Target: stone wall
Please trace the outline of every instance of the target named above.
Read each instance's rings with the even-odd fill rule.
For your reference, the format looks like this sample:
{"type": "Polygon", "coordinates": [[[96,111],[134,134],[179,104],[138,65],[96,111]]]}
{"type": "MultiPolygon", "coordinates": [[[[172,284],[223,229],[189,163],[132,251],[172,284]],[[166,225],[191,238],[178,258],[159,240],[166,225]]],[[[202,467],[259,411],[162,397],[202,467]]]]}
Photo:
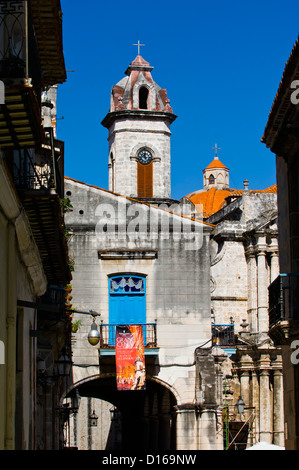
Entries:
{"type": "Polygon", "coordinates": [[[171,133],[167,122],[153,119],[124,119],[118,120],[113,124],[109,130],[109,161],[110,165],[109,182],[109,189],[112,190],[112,177],[111,156],[113,156],[114,164],[114,192],[133,197],[137,197],[137,157],[139,149],[146,148],[151,151],[153,159],[153,193],[155,197],[162,197],[166,198],[170,197],[170,137],[171,133]]]}
{"type": "MultiPolygon", "coordinates": [[[[148,368],[149,380],[157,381],[163,389],[169,389],[176,400],[179,415],[186,412],[186,404],[192,405],[187,412],[192,414],[193,425],[184,436],[180,436],[178,444],[179,448],[198,448],[198,435],[201,431],[200,418],[196,418],[195,395],[197,377],[196,372],[195,351],[197,347],[207,348],[211,347],[210,292],[210,267],[209,248],[210,226],[195,221],[196,229],[193,241],[186,234],[191,221],[167,211],[143,204],[66,178],[66,194],[70,199],[74,210],[66,216],[66,223],[71,235],[69,249],[75,263],[72,285],[72,305],[79,311],[74,314],[74,320],[79,319],[83,322],[73,341],[74,384],[102,376],[104,370],[99,362],[98,349],[88,344],[87,336],[91,323],[90,315],[79,314],[83,311],[94,310],[102,315],[96,318],[98,325],[109,323],[109,303],[108,280],[110,275],[129,273],[146,276],[146,321],[156,323],[158,354],[152,366],[148,368]],[[128,218],[123,221],[119,218],[116,231],[113,223],[115,211],[124,209],[124,204],[132,216],[135,209],[147,215],[143,236],[123,232],[129,227],[128,218]],[[194,436],[194,442],[187,444],[186,435],[191,432],[194,436]],[[150,223],[157,220],[157,214],[161,217],[156,225],[150,223]]],[[[214,441],[211,435],[211,447],[215,446],[216,438],[214,434],[214,441]]],[[[206,383],[207,388],[215,385],[206,383]]],[[[214,411],[210,414],[216,419],[214,411]]]]}

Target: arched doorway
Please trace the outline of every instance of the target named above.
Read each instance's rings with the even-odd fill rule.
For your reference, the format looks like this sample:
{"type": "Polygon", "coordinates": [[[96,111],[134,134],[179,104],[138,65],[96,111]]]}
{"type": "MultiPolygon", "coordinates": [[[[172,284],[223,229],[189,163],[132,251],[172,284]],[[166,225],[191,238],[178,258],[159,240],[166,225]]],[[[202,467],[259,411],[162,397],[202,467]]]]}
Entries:
{"type": "MultiPolygon", "coordinates": [[[[78,412],[70,423],[70,445],[77,447],[81,450],[122,450],[149,451],[176,450],[176,415],[175,410],[176,400],[174,394],[162,384],[149,379],[146,384],[146,391],[118,391],[116,387],[116,380],[114,376],[92,378],[76,385],[81,400],[78,412]],[[90,430],[89,415],[87,414],[94,410],[98,418],[97,428],[90,430]],[[91,399],[94,405],[88,407],[91,399]],[[85,444],[83,438],[81,434],[85,434],[85,444]],[[81,422],[85,420],[85,424],[81,422]]],[[[72,395],[73,390],[67,395],[72,395]]]]}

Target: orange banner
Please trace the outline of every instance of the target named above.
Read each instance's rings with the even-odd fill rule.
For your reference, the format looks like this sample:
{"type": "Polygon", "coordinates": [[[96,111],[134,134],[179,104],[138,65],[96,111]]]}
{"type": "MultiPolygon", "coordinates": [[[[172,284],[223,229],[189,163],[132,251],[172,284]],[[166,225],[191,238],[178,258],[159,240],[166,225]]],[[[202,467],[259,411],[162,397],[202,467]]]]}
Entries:
{"type": "Polygon", "coordinates": [[[145,390],[145,368],[144,351],[143,332],[142,325],[128,325],[124,326],[116,326],[115,346],[116,362],[116,372],[117,390],[145,390]]]}

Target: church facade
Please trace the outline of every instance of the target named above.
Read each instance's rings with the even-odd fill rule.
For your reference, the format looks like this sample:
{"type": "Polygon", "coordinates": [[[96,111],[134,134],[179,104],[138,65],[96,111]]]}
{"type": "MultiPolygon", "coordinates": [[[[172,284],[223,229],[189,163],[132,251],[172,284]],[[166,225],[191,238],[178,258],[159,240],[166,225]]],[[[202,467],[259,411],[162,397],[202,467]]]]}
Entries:
{"type": "Polygon", "coordinates": [[[74,389],[78,390],[81,397],[81,411],[93,408],[97,415],[101,414],[101,431],[105,435],[101,444],[88,440],[87,433],[78,431],[82,423],[78,413],[73,419],[72,430],[77,429],[72,444],[81,448],[135,448],[137,441],[141,450],[184,449],[222,449],[221,403],[222,396],[219,369],[222,356],[220,348],[211,348],[210,260],[208,252],[212,225],[185,215],[183,205],[171,199],[170,186],[170,126],[176,117],[170,107],[166,92],[153,81],[149,64],[138,55],[126,71],[127,76],[112,88],[110,110],[102,123],[109,131],[109,191],[65,178],[66,197],[70,199],[73,209],[67,216],[67,226],[72,236],[69,248],[75,259],[72,287],[72,305],[77,309],[73,317],[81,320],[80,330],[74,335],[73,351],[74,389]],[[143,325],[146,384],[145,390],[119,391],[116,387],[116,348],[114,330],[117,325],[143,325]],[[96,311],[101,316],[93,316],[101,334],[100,343],[95,347],[86,342],[91,323],[90,317],[79,312],[96,311]],[[121,433],[113,433],[113,428],[122,429],[121,433]]]}
{"type": "MultiPolygon", "coordinates": [[[[277,185],[261,190],[250,190],[248,180],[244,180],[244,189],[231,189],[229,182],[229,170],[218,158],[216,144],[214,160],[203,171],[203,189],[191,193],[183,199],[193,204],[192,214],[205,220],[215,226],[210,238],[211,276],[211,321],[229,357],[222,364],[223,375],[227,377],[226,386],[230,393],[225,400],[232,427],[237,417],[235,404],[240,395],[246,405],[244,419],[248,427],[247,446],[262,441],[284,447],[283,377],[282,354],[281,348],[275,346],[269,335],[269,288],[279,274],[279,259],[277,213],[277,185]],[[233,324],[234,334],[234,344],[229,344],[223,332],[229,331],[233,324]],[[201,208],[201,213],[196,213],[197,207],[201,208]]],[[[232,430],[228,446],[236,446],[232,430]]]]}
{"type": "Polygon", "coordinates": [[[229,185],[229,169],[219,160],[216,146],[214,159],[203,171],[204,187],[176,201],[171,198],[171,161],[170,148],[171,124],[176,119],[165,90],[153,81],[151,65],[138,55],[125,71],[125,77],[112,87],[109,111],[101,123],[108,129],[109,191],[65,177],[65,195],[72,203],[72,211],[65,215],[70,236],[69,249],[75,261],[72,286],[73,323],[80,321],[80,328],[73,336],[73,386],[69,391],[66,402],[77,390],[81,398],[80,411],[72,414],[68,424],[69,445],[80,449],[201,450],[219,450],[240,445],[228,423],[232,422],[246,431],[245,445],[263,440],[283,446],[283,429],[281,363],[280,350],[274,347],[268,335],[268,284],[277,276],[278,256],[276,219],[276,187],[260,191],[249,190],[247,181],[243,190],[231,189],[229,185]],[[122,391],[117,388],[115,331],[118,325],[141,325],[143,333],[145,376],[145,389],[122,391]],[[98,326],[99,342],[95,347],[88,343],[87,336],[92,324],[98,326]],[[245,403],[245,412],[238,416],[236,404],[241,395],[245,403]],[[98,427],[91,426],[93,411],[98,419],[98,427]]]}

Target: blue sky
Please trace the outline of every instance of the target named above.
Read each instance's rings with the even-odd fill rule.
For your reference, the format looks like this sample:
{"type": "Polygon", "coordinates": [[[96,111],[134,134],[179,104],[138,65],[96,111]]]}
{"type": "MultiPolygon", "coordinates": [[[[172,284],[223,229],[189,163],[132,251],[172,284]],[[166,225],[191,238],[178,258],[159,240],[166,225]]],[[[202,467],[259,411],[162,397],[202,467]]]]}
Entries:
{"type": "Polygon", "coordinates": [[[230,170],[230,187],[239,189],[243,188],[243,179],[249,179],[249,189],[263,189],[276,183],[275,156],[260,141],[287,61],[299,32],[299,0],[262,0],[258,1],[216,0],[210,2],[198,0],[136,2],[86,0],[83,4],[80,0],[61,0],[63,15],[63,38],[66,69],[70,71],[66,82],[58,88],[58,138],[65,141],[65,175],[108,190],[108,131],[100,123],[109,110],[111,87],[124,77],[125,70],[137,55],[137,48],[132,45],[138,40],[147,46],[141,48],[141,55],[154,67],[152,78],[167,91],[174,112],[178,117],[171,127],[172,185],[172,197],[179,198],[203,186],[202,170],[213,160],[215,142],[220,147],[219,158],[230,170]]]}

